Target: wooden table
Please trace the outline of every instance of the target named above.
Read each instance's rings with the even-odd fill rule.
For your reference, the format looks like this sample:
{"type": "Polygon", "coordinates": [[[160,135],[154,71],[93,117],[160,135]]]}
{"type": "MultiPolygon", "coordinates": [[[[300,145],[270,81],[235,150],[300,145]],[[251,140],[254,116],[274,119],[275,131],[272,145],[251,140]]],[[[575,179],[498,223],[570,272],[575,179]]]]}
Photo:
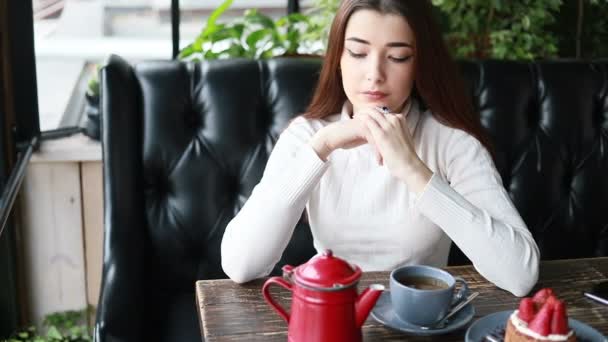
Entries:
{"type": "MultiPolygon", "coordinates": [[[[273,309],[265,302],[261,293],[261,288],[264,280],[257,280],[244,285],[239,285],[229,280],[206,280],[196,282],[197,298],[202,333],[207,342],[222,341],[287,341],[287,325],[273,309]]],[[[593,284],[603,281],[608,281],[608,257],[601,258],[551,261],[541,263],[539,281],[533,291],[545,287],[552,287],[559,297],[566,302],[569,316],[586,323],[608,336],[608,307],[588,299],[582,295],[581,291],[590,289],[593,284]]],[[[494,312],[517,308],[520,299],[507,292],[492,285],[476,272],[472,266],[446,267],[450,273],[463,277],[468,283],[471,289],[481,293],[473,302],[477,315],[472,321],[494,312]]],[[[363,327],[364,341],[463,341],[466,328],[450,334],[431,337],[415,337],[391,330],[376,322],[370,315],[363,327]]],[[[388,286],[388,272],[370,272],[363,275],[359,285],[360,290],[372,283],[381,283],[388,286]]],[[[292,293],[274,285],[271,292],[276,300],[288,309],[292,293]]]]}

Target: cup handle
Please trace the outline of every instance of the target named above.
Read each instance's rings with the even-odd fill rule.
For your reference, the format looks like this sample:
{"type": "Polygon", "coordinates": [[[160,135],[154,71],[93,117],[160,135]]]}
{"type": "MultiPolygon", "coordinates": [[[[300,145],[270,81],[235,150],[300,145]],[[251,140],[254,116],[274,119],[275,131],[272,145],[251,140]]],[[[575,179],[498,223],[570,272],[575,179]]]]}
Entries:
{"type": "Polygon", "coordinates": [[[470,291],[466,282],[463,278],[459,277],[454,277],[455,281],[456,284],[460,283],[461,287],[453,298],[451,306],[455,306],[456,305],[468,297],[470,291]]]}
{"type": "Polygon", "coordinates": [[[290,317],[286,310],[273,299],[269,291],[271,285],[275,284],[285,288],[290,291],[292,291],[292,285],[280,277],[270,277],[264,284],[262,290],[264,298],[278,313],[287,323],[289,323],[290,317]]]}

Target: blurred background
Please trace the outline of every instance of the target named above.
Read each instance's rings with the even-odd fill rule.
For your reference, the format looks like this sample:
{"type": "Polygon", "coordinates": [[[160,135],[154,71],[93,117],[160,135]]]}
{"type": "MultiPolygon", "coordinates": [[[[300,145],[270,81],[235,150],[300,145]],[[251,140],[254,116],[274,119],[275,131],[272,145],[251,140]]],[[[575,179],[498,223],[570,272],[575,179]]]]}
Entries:
{"type": "MultiPolygon", "coordinates": [[[[0,307],[0,341],[12,335],[14,341],[89,340],[94,308],[98,301],[101,273],[103,226],[102,156],[99,141],[99,90],[97,72],[109,54],[117,54],[132,62],[153,59],[271,58],[277,56],[323,56],[329,26],[340,0],[0,0],[0,61],[4,67],[0,77],[5,86],[0,94],[1,133],[0,182],[4,188],[2,206],[12,216],[0,231],[0,307]],[[72,331],[75,339],[67,339],[64,331],[72,331]],[[17,169],[20,176],[11,176],[17,169]]],[[[598,59],[608,57],[608,0],[519,0],[509,1],[467,0],[431,0],[452,55],[461,59],[500,59],[523,60],[556,59],[598,59]]]]}
{"type": "MultiPolygon", "coordinates": [[[[76,84],[86,63],[99,63],[111,52],[129,59],[161,59],[171,57],[171,0],[34,0],[33,4],[37,69],[39,77],[39,100],[41,104],[41,128],[45,130],[78,123],[77,114],[65,117],[65,109],[70,99],[72,86],[76,84]]],[[[445,0],[432,0],[438,19],[455,56],[461,58],[531,59],[546,58],[598,58],[608,55],[608,1],[604,0],[471,1],[445,0]]],[[[305,18],[297,18],[301,34],[295,37],[300,53],[322,54],[328,28],[339,0],[302,0],[294,1],[305,18]]],[[[180,0],[179,48],[187,47],[202,32],[211,13],[225,1],[219,0],[180,0]]],[[[246,11],[252,9],[276,21],[285,16],[290,0],[234,0],[217,20],[233,28],[236,22],[251,26],[260,23],[255,21],[246,22],[246,11]]],[[[246,56],[234,49],[221,55],[200,55],[204,58],[224,58],[246,56]]],[[[253,58],[284,54],[284,49],[253,58]]],[[[221,33],[207,41],[225,40],[221,33]]],[[[81,113],[81,107],[73,110],[81,113]]],[[[247,39],[244,33],[240,38],[247,39]]]]}

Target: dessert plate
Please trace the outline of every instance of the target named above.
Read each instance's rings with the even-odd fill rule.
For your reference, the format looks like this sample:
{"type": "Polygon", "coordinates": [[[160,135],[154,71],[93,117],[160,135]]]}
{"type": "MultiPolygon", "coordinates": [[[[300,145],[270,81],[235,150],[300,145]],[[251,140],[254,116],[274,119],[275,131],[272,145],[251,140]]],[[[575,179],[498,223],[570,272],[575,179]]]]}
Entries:
{"type": "MultiPolygon", "coordinates": [[[[465,339],[466,342],[485,342],[485,336],[496,331],[505,331],[507,321],[514,310],[508,310],[494,313],[483,317],[473,323],[467,331],[465,339]]],[[[596,330],[588,325],[577,320],[570,318],[568,320],[569,325],[575,332],[578,342],[608,342],[608,339],[596,330]]]]}
{"type": "Polygon", "coordinates": [[[445,327],[440,329],[432,329],[426,330],[417,325],[406,322],[397,317],[392,307],[390,293],[389,291],[385,291],[380,297],[371,313],[371,316],[380,323],[392,329],[406,333],[410,335],[427,336],[444,334],[464,327],[475,315],[475,310],[471,303],[464,307],[452,317],[448,321],[445,327]]]}

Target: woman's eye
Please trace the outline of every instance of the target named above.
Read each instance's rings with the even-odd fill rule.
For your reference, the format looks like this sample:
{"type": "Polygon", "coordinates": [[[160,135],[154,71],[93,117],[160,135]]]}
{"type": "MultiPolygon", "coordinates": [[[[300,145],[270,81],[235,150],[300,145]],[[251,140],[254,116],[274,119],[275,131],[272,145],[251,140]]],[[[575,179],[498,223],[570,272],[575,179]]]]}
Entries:
{"type": "Polygon", "coordinates": [[[365,57],[365,54],[363,53],[356,53],[349,49],[346,49],[350,56],[351,56],[355,58],[361,58],[365,57]]]}
{"type": "Polygon", "coordinates": [[[402,63],[408,61],[412,56],[401,57],[397,57],[389,56],[389,58],[398,63],[402,63]]]}

